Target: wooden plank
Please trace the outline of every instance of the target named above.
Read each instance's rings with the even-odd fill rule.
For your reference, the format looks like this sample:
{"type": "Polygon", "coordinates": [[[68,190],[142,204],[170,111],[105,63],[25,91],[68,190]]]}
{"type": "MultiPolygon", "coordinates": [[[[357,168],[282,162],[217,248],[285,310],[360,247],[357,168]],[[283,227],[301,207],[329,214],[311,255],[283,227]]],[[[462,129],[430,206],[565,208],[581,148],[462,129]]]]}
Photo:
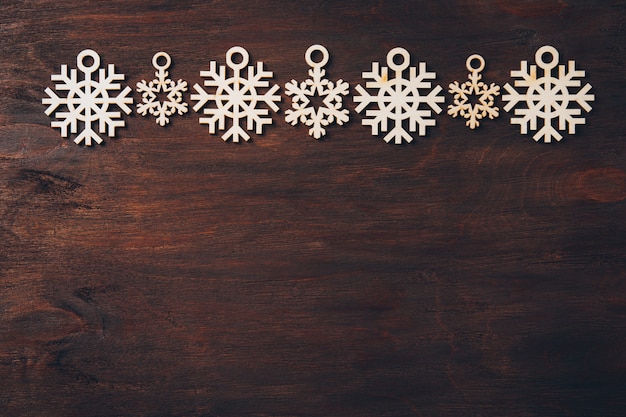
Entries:
{"type": "Polygon", "coordinates": [[[623,106],[626,52],[624,1],[310,1],[155,1],[63,2],[6,0],[0,7],[0,410],[2,416],[488,416],[623,416],[626,412],[626,267],[626,171],[623,106]],[[331,127],[323,141],[312,140],[305,125],[291,126],[283,120],[290,101],[285,94],[273,124],[249,143],[227,144],[198,124],[197,113],[174,117],[166,129],[136,114],[126,117],[127,126],[101,147],[77,146],[51,127],[40,99],[63,63],[73,68],[80,50],[94,48],[104,63],[114,63],[131,87],[153,75],[152,55],[161,50],[172,55],[171,77],[198,84],[211,59],[224,64],[226,51],[235,44],[247,48],[253,61],[264,61],[279,85],[306,77],[305,50],[318,42],[330,51],[329,77],[350,82],[352,94],[373,61],[384,62],[388,50],[400,45],[438,74],[436,82],[443,87],[468,76],[464,61],[475,52],[486,58],[485,79],[501,85],[544,44],[557,47],[563,63],[572,58],[586,73],[596,100],[584,126],[558,144],[540,144],[521,134],[505,114],[473,131],[444,112],[436,117],[437,125],[408,145],[394,146],[372,136],[349,97],[350,123],[331,127]]]}

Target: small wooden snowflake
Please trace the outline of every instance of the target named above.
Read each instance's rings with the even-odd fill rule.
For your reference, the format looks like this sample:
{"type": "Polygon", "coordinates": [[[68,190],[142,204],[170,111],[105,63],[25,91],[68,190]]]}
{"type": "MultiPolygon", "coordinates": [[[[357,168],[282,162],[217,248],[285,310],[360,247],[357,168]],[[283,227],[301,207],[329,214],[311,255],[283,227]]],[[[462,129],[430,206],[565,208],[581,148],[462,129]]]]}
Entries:
{"type": "Polygon", "coordinates": [[[467,119],[466,125],[473,129],[480,125],[480,120],[487,116],[491,119],[498,117],[499,113],[499,108],[494,106],[495,102],[495,97],[500,94],[500,87],[493,83],[489,86],[481,81],[482,77],[480,73],[485,68],[485,61],[481,55],[475,54],[469,57],[466,62],[466,66],[469,72],[468,77],[469,80],[461,84],[457,81],[449,84],[449,93],[454,95],[454,104],[448,106],[448,114],[455,118],[461,116],[467,119]],[[477,103],[472,104],[470,97],[477,97],[477,103]]]}
{"type": "Polygon", "coordinates": [[[137,104],[137,112],[143,116],[150,114],[156,117],[156,121],[160,126],[164,126],[169,123],[169,116],[176,113],[182,115],[188,111],[187,107],[187,103],[182,102],[183,96],[183,92],[187,91],[187,82],[180,79],[176,82],[168,78],[168,69],[171,64],[171,57],[165,52],[157,52],[153,57],[153,65],[156,70],[155,75],[157,78],[150,81],[142,80],[137,83],[137,91],[142,94],[142,102],[137,104]],[[159,92],[167,95],[165,101],[158,101],[159,92]],[[164,60],[165,62],[160,64],[159,60],[164,60]]]}

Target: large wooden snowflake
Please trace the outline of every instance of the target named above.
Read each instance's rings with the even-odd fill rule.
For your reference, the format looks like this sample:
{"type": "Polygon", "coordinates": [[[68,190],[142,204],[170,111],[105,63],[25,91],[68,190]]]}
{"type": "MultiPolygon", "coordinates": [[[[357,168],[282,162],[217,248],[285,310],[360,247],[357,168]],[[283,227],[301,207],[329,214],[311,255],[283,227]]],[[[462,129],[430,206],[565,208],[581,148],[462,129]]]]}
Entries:
{"type": "Polygon", "coordinates": [[[566,69],[565,65],[559,65],[559,54],[556,48],[549,46],[543,46],[536,51],[535,60],[542,70],[542,74],[538,74],[537,65],[531,65],[529,70],[528,61],[521,61],[520,71],[511,70],[511,77],[520,78],[514,82],[515,87],[525,89],[520,92],[507,83],[504,87],[508,94],[503,94],[502,99],[509,103],[503,108],[508,112],[519,104],[525,104],[525,108],[515,108],[514,113],[516,117],[511,117],[511,124],[519,124],[521,133],[527,134],[528,130],[536,131],[533,140],[548,143],[553,140],[560,141],[563,136],[558,132],[567,129],[569,134],[575,134],[576,125],[585,124],[585,117],[579,117],[584,109],[588,113],[591,109],[589,102],[595,101],[595,96],[589,93],[591,85],[587,83],[584,87],[580,88],[581,82],[580,78],[585,76],[585,71],[575,69],[575,61],[569,61],[566,69]],[[553,120],[558,120],[558,131],[553,125],[553,120]],[[556,78],[552,73],[557,69],[556,78]],[[540,120],[541,128],[537,131],[540,120]]]}
{"type": "Polygon", "coordinates": [[[226,119],[232,120],[232,126],[222,135],[222,139],[226,141],[232,138],[232,142],[239,142],[240,138],[247,141],[251,138],[246,131],[255,130],[256,134],[263,134],[263,125],[272,124],[272,117],[267,117],[270,111],[266,108],[257,108],[258,103],[264,103],[277,113],[279,109],[275,102],[280,102],[281,96],[275,93],[279,90],[279,85],[274,85],[262,95],[257,90],[269,87],[269,82],[265,79],[273,77],[273,72],[265,71],[263,62],[257,62],[256,71],[254,66],[249,66],[247,78],[241,75],[242,70],[249,63],[249,55],[246,49],[236,46],[229,49],[226,55],[227,64],[233,71],[233,77],[227,77],[226,66],[218,66],[214,60],[210,62],[209,70],[200,72],[201,76],[207,78],[204,82],[204,86],[212,89],[208,92],[198,84],[193,85],[198,94],[192,94],[191,99],[199,102],[192,108],[197,112],[203,109],[203,113],[206,117],[199,117],[200,124],[208,124],[210,134],[215,134],[217,129],[226,130],[226,119]],[[238,63],[232,58],[235,54],[239,55],[240,60],[238,63]],[[246,120],[246,130],[241,126],[242,120],[246,120]],[[215,106],[205,107],[209,102],[215,106]]]}
{"type": "Polygon", "coordinates": [[[410,53],[400,46],[391,50],[387,56],[387,67],[380,67],[378,62],[372,62],[372,71],[363,73],[363,78],[373,80],[366,82],[366,89],[377,89],[376,95],[372,95],[364,88],[359,85],[355,88],[359,95],[353,98],[358,105],[355,110],[360,113],[371,104],[376,105],[377,109],[368,109],[365,114],[367,118],[363,119],[362,124],[371,126],[372,134],[378,135],[379,131],[388,132],[383,139],[388,143],[393,140],[395,144],[400,144],[404,141],[410,142],[414,139],[409,132],[418,131],[419,136],[425,136],[427,126],[434,126],[436,122],[432,115],[432,111],[438,114],[443,110],[438,103],[443,103],[445,99],[439,94],[443,89],[439,86],[431,87],[431,82],[426,80],[436,79],[436,73],[427,71],[425,62],[419,62],[419,71],[414,67],[410,67],[410,53]],[[403,73],[409,67],[409,78],[404,78],[403,73]],[[389,78],[389,67],[394,73],[394,78],[389,78]],[[393,127],[390,131],[388,125],[391,120],[393,127]],[[402,62],[395,63],[397,57],[401,58],[402,62]],[[407,121],[408,132],[403,125],[407,121]]]}
{"type": "Polygon", "coordinates": [[[78,133],[78,128],[83,128],[73,141],[78,144],[84,141],[86,146],[91,146],[93,141],[99,144],[104,140],[98,135],[106,132],[110,138],[115,136],[115,128],[126,126],[120,112],[112,110],[114,105],[128,115],[132,109],[127,105],[133,103],[133,98],[128,96],[133,90],[128,86],[116,96],[112,96],[111,92],[120,91],[121,84],[116,82],[124,79],[124,75],[115,73],[114,64],[109,64],[107,69],[99,69],[100,57],[95,51],[87,49],[77,55],[77,67],[84,75],[83,80],[79,79],[77,70],[73,69],[68,73],[68,65],[62,65],[60,74],[53,74],[50,80],[59,82],[55,86],[56,91],[67,91],[66,97],[61,97],[48,87],[45,91],[48,97],[42,99],[42,103],[48,105],[45,114],[49,116],[54,113],[54,117],[60,120],[51,121],[51,127],[60,128],[62,137],[68,137],[68,133],[78,133]],[[99,68],[97,79],[91,77],[99,68]],[[98,134],[93,128],[97,122],[98,134]]]}

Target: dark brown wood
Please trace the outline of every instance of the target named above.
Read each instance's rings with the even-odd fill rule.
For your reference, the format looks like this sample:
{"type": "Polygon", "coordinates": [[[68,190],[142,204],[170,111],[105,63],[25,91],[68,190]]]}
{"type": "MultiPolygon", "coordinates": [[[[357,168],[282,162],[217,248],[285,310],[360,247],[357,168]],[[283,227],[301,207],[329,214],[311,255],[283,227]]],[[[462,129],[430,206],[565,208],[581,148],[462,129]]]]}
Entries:
{"type": "Polygon", "coordinates": [[[382,417],[387,416],[626,416],[626,126],[624,120],[626,46],[625,1],[528,0],[524,1],[136,1],[78,2],[2,0],[0,15],[0,416],[212,416],[382,417]],[[40,99],[63,63],[75,68],[76,54],[89,47],[99,52],[103,63],[114,63],[130,86],[153,75],[151,56],[161,49],[173,56],[172,76],[195,84],[211,59],[223,63],[227,49],[237,44],[248,48],[252,61],[263,60],[279,84],[306,77],[305,51],[313,42],[325,45],[331,53],[328,76],[356,85],[373,61],[383,62],[390,48],[400,45],[438,74],[438,85],[466,79],[465,58],[476,52],[487,60],[485,79],[502,85],[511,80],[509,72],[547,43],[559,48],[562,63],[575,58],[597,96],[586,125],[557,144],[538,144],[509,123],[509,113],[472,131],[442,112],[427,136],[405,146],[389,145],[372,136],[348,98],[351,120],[345,127],[331,127],[325,140],[314,141],[303,126],[292,127],[283,121],[290,100],[285,96],[272,126],[250,143],[232,144],[208,133],[193,111],[161,129],[152,119],[131,114],[117,138],[92,148],[77,146],[51,128],[40,99]]]}

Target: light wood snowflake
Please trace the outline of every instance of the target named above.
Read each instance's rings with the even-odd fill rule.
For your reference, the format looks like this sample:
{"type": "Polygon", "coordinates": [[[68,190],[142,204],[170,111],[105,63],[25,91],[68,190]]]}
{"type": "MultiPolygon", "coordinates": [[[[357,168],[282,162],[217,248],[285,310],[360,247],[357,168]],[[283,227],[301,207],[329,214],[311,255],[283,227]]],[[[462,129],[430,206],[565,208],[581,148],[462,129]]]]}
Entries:
{"type": "Polygon", "coordinates": [[[457,81],[449,84],[449,93],[453,95],[454,104],[448,106],[448,114],[455,118],[459,116],[466,118],[466,125],[473,129],[480,125],[480,120],[487,116],[491,119],[498,117],[499,113],[499,108],[494,106],[495,102],[495,97],[500,94],[500,87],[494,83],[488,85],[481,81],[482,77],[480,73],[485,68],[485,62],[482,56],[475,54],[469,57],[466,62],[466,66],[469,72],[468,77],[469,80],[461,84],[457,81]],[[472,98],[479,102],[472,104],[472,98]]]}

